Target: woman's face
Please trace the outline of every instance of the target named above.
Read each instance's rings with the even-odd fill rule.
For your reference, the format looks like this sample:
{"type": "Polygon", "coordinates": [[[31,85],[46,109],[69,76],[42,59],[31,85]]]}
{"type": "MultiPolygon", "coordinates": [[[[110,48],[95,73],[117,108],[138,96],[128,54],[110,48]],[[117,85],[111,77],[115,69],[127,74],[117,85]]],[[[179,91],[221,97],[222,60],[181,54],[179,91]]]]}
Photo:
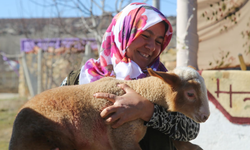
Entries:
{"type": "Polygon", "coordinates": [[[154,61],[156,57],[160,54],[162,45],[164,41],[165,31],[165,27],[164,23],[160,22],[152,26],[144,31],[135,39],[134,40],[127,49],[126,55],[138,65],[143,70],[145,70],[150,63],[154,61]]]}

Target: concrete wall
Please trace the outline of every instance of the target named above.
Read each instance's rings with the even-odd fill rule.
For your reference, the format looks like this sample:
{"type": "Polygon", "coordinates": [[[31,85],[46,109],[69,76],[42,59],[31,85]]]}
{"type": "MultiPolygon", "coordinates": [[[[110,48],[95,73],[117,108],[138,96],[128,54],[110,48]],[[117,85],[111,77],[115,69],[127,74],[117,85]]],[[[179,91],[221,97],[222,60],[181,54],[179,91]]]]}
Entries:
{"type": "Polygon", "coordinates": [[[208,90],[209,102],[211,114],[209,118],[206,122],[201,124],[201,128],[198,137],[194,140],[192,142],[201,146],[205,150],[245,150],[249,149],[250,145],[250,133],[249,135],[250,127],[250,75],[250,71],[232,70],[211,70],[209,71],[202,71],[201,74],[205,81],[208,90]]]}

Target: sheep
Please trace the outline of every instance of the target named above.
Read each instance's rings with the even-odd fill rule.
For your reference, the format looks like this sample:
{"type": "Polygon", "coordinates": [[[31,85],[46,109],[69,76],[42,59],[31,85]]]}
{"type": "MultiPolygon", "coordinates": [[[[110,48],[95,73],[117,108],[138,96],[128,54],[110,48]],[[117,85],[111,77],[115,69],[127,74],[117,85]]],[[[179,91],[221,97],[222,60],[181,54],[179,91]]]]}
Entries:
{"type": "Polygon", "coordinates": [[[100,116],[100,112],[106,107],[113,104],[106,99],[96,98],[92,95],[99,92],[105,92],[123,96],[124,92],[117,84],[126,84],[144,97],[153,102],[164,107],[169,111],[179,111],[197,122],[203,122],[207,120],[210,112],[209,111],[207,93],[204,81],[197,71],[186,67],[176,68],[173,72],[165,72],[155,71],[148,69],[150,76],[142,79],[134,80],[119,80],[112,77],[106,77],[94,82],[88,84],[80,85],[59,87],[45,91],[29,100],[20,110],[14,122],[12,135],[9,146],[9,150],[52,150],[52,149],[67,150],[140,150],[139,142],[145,134],[147,127],[143,125],[143,121],[140,119],[126,123],[118,128],[113,128],[109,125],[105,124],[105,121],[100,116]]]}

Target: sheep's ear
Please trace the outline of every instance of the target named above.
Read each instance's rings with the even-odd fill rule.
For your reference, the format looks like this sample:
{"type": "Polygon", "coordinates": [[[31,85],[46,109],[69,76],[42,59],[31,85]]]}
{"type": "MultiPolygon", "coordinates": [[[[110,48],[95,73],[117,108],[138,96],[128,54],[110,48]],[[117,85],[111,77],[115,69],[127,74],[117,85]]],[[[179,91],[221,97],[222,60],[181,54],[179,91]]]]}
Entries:
{"type": "Polygon", "coordinates": [[[154,71],[150,68],[146,69],[148,70],[148,72],[150,75],[151,76],[159,77],[160,78],[170,85],[175,86],[173,85],[179,84],[177,83],[181,80],[180,79],[176,74],[172,73],[168,73],[160,71],[154,71]]]}

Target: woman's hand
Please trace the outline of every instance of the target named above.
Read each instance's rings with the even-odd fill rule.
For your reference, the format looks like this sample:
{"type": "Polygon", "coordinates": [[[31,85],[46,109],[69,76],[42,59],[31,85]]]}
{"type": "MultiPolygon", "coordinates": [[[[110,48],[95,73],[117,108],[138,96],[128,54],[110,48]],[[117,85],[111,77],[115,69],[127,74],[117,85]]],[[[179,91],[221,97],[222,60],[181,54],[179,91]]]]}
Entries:
{"type": "Polygon", "coordinates": [[[154,106],[153,103],[148,100],[137,93],[131,88],[128,85],[124,84],[119,84],[118,86],[124,90],[125,94],[121,96],[117,96],[113,94],[105,93],[98,93],[94,94],[94,97],[99,98],[103,98],[108,100],[114,103],[113,105],[106,108],[100,114],[102,118],[106,118],[107,116],[106,123],[108,124],[112,124],[112,128],[116,128],[127,122],[135,120],[139,118],[140,118],[145,121],[149,121],[152,116],[154,110],[154,106]]]}

